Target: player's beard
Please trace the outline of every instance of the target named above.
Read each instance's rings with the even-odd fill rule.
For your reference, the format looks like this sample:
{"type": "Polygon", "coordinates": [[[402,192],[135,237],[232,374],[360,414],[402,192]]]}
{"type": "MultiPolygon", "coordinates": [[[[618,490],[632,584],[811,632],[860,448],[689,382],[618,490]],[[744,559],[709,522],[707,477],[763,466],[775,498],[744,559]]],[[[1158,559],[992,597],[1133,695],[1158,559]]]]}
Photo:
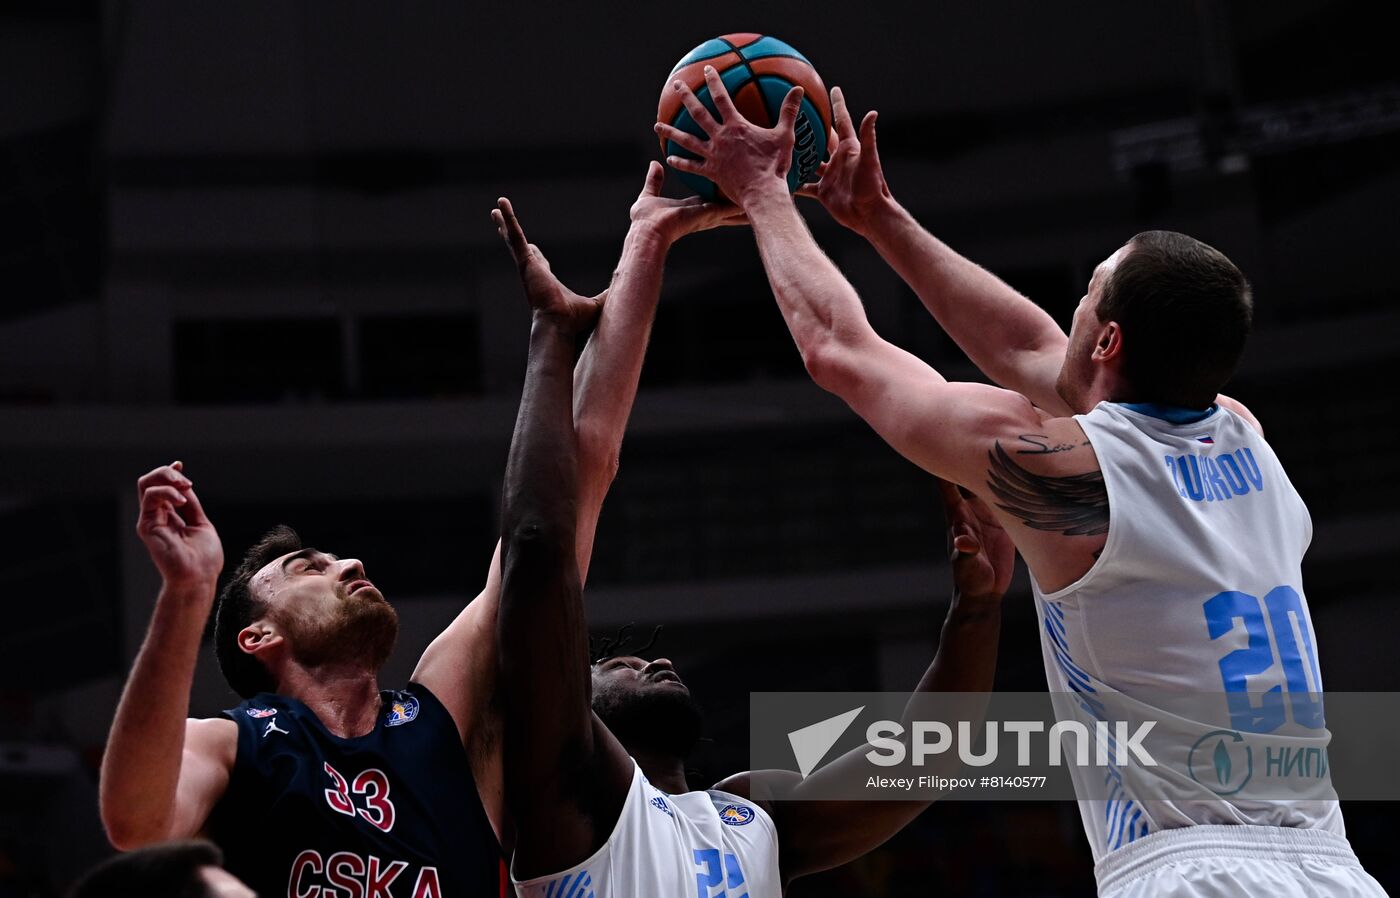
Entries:
{"type": "Polygon", "coordinates": [[[395,644],[398,631],[398,620],[396,610],[380,597],[363,590],[340,599],[330,620],[313,623],[302,620],[293,624],[292,657],[306,668],[355,665],[377,672],[387,660],[395,644]]]}
{"type": "Polygon", "coordinates": [[[637,691],[603,690],[594,694],[593,709],[613,734],[630,751],[644,749],[683,759],[693,750],[701,735],[703,716],[701,709],[686,690],[668,687],[653,687],[637,691]]]}

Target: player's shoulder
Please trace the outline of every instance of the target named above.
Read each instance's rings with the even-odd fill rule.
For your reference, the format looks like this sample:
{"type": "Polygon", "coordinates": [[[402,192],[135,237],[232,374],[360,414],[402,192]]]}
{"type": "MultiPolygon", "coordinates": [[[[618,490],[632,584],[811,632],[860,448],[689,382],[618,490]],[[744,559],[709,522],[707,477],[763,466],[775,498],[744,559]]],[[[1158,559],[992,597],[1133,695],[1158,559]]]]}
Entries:
{"type": "Polygon", "coordinates": [[[1057,427],[1077,428],[1075,421],[1037,407],[1029,398],[1017,392],[988,384],[969,382],[949,383],[949,402],[943,404],[941,413],[937,419],[937,426],[966,448],[975,448],[980,444],[990,447],[996,441],[1015,440],[1020,434],[1041,432],[1054,421],[1057,427]]]}
{"type": "Polygon", "coordinates": [[[184,750],[231,767],[235,761],[239,736],[238,727],[234,720],[228,717],[190,718],[186,721],[184,750]]]}
{"type": "Polygon", "coordinates": [[[1222,394],[1217,396],[1216,403],[1219,407],[1232,413],[1240,418],[1262,436],[1264,432],[1262,425],[1258,419],[1245,404],[1234,398],[1222,394]]]}
{"type": "Polygon", "coordinates": [[[1037,409],[1037,417],[1009,421],[993,436],[989,459],[994,468],[1011,464],[1043,475],[1068,471],[1079,472],[1097,469],[1098,465],[1091,441],[1083,426],[1075,417],[1050,414],[1037,409]]]}
{"type": "MultiPolygon", "coordinates": [[[[745,816],[744,806],[751,805],[757,807],[776,827],[777,803],[753,797],[754,771],[744,771],[732,775],[718,782],[707,791],[722,821],[734,825],[737,820],[745,816]]],[[[766,789],[774,788],[785,792],[800,783],[801,777],[797,772],[782,770],[764,770],[758,772],[766,789]]]]}

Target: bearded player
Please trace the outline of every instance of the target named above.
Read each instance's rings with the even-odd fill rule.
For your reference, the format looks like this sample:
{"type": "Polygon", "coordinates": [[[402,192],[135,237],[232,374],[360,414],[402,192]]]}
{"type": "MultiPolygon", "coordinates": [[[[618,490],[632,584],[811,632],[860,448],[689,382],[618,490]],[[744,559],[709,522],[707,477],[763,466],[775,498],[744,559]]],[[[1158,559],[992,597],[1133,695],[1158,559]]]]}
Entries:
{"type": "MultiPolygon", "coordinates": [[[[570,413],[569,367],[575,340],[596,310],[575,297],[530,295],[533,317],[527,378],[506,472],[502,527],[502,593],[499,619],[506,800],[518,833],[512,873],[522,898],[667,896],[726,895],[774,898],[796,877],[839,865],[879,846],[925,808],[928,802],[852,802],[801,800],[802,786],[793,791],[794,800],[766,801],[751,799],[749,774],[733,776],[709,791],[689,791],[683,764],[700,733],[700,717],[684,684],[667,659],[612,658],[590,668],[581,579],[574,551],[579,493],[578,437],[570,413]]],[[[986,692],[992,687],[1002,596],[1009,582],[1015,552],[991,517],[950,486],[943,491],[952,530],[956,590],[937,655],[918,687],[919,691],[986,692]]]]}
{"type": "MultiPolygon", "coordinates": [[[[1252,417],[1217,394],[1235,371],[1252,321],[1252,298],[1244,276],[1221,252],[1181,233],[1139,233],[1097,267],[1066,336],[1030,302],[929,236],[892,199],[879,168],[873,112],[857,134],[839,91],[833,91],[837,144],[816,191],[835,217],[869,237],[986,372],[1010,389],[948,381],[924,362],[880,338],[869,325],[857,293],[815,243],[785,185],[801,91],[788,95],[777,127],[765,129],[742,118],[713,68],[706,72],[714,114],[680,81],[673,85],[708,140],[659,124],[658,133],[699,158],[669,158],[672,167],[712,179],[748,215],[776,299],[813,380],[845,401],[907,459],[988,499],[1031,569],[1050,688],[1088,709],[1110,696],[1144,695],[1152,690],[1215,695],[1198,717],[1175,722],[1184,732],[1286,735],[1294,746],[1326,749],[1320,677],[1299,565],[1312,534],[1308,512],[1252,417]]],[[[1350,851],[1335,798],[1284,800],[1225,796],[1164,767],[1158,779],[1092,781],[1094,773],[1073,769],[1102,895],[1383,895],[1350,851]]]]}
{"type": "MultiPolygon", "coordinates": [[[[378,676],[398,633],[396,614],[358,560],[307,547],[287,528],[276,529],[251,549],[222,592],[215,613],[215,646],[224,677],[245,702],[216,719],[186,719],[195,664],[224,556],[218,537],[180,461],[140,477],[138,532],[163,580],[148,632],[121,699],[103,761],[100,809],[110,840],[122,849],[205,833],[222,847],[228,869],[263,895],[496,896],[504,888],[501,847],[511,836],[501,799],[501,755],[495,631],[500,584],[499,553],[493,559],[485,588],[425,650],[406,688],[382,691],[378,676]]],[[[665,253],[679,236],[723,223],[732,207],[659,197],[663,170],[654,162],[631,213],[632,222],[601,318],[575,370],[564,372],[576,413],[580,482],[573,552],[581,576],[586,573],[597,516],[613,475],[659,291],[665,253]]],[[[583,299],[566,291],[534,246],[510,243],[527,293],[563,294],[596,307],[602,298],[583,299]]]]}

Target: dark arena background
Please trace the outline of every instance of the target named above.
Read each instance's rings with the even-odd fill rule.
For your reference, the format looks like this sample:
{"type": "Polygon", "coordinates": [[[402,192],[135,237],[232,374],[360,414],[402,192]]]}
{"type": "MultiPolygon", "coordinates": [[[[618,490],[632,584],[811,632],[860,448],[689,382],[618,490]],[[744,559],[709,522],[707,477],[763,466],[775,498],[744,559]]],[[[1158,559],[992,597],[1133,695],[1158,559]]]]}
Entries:
{"type": "MultiPolygon", "coordinates": [[[[929,229],[1067,322],[1095,264],[1140,229],[1182,229],[1228,252],[1255,284],[1256,332],[1231,391],[1257,414],[1315,518],[1306,582],[1329,690],[1397,691],[1400,422],[1393,372],[1400,359],[1400,69],[1393,34],[1364,2],[797,3],[339,3],[14,0],[0,10],[0,855],[0,896],[53,896],[109,851],[97,815],[96,769],[126,670],[143,635],[159,582],[134,531],[137,475],[182,458],[233,562],[272,523],[292,523],[312,544],[357,557],[399,610],[404,628],[384,682],[403,682],[422,647],[482,585],[498,524],[500,483],[524,370],[529,313],[487,213],[506,194],[564,282],[589,293],[606,286],[648,161],[660,155],[651,128],[666,72],[691,47],[721,32],[762,31],[794,44],[860,113],[880,109],[880,150],[893,192],[929,229]]],[[[587,603],[596,633],[666,624],[656,650],[673,660],[707,710],[707,740],[693,761],[697,786],[747,766],[749,691],[908,689],[933,655],[950,585],[936,486],[808,378],[768,288],[750,233],[732,229],[686,238],[673,252],[620,472],[600,522],[587,603]]],[[[791,896],[1084,896],[1094,891],[1090,856],[1073,803],[938,803],[884,848],[844,868],[795,884],[791,896]]],[[[804,200],[814,234],[856,285],[879,332],[961,380],[978,374],[873,250],[804,200]]],[[[1024,570],[1006,599],[997,688],[1043,691],[1046,682],[1024,570]]],[[[1343,807],[1355,852],[1380,883],[1400,891],[1394,806],[1353,801],[1343,807]]],[[[191,708],[200,717],[236,704],[206,651],[191,708]]]]}

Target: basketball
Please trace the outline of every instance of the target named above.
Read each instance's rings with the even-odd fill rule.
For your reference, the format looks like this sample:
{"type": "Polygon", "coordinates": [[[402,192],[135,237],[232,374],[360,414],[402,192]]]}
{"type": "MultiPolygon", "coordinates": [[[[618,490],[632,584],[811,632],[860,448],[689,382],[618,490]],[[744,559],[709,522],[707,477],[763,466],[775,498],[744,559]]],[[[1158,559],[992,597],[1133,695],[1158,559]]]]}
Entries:
{"type": "MultiPolygon", "coordinates": [[[[715,67],[741,115],[758,124],[771,128],[777,121],[782,101],[794,85],[804,87],[804,95],[795,126],[796,137],[787,182],[792,192],[802,183],[816,180],[817,166],[826,159],[832,118],[828,92],[812,64],[793,47],[774,37],[751,33],[727,34],[704,42],[685,55],[665,79],[658,108],[658,121],[695,135],[705,137],[670,84],[678,79],[684,81],[715,117],[719,117],[703,76],[706,65],[715,67]]],[[[682,181],[703,198],[715,199],[721,196],[716,186],[705,177],[677,171],[682,181]]],[[[663,154],[694,158],[692,154],[664,138],[661,142],[663,154]]]]}

